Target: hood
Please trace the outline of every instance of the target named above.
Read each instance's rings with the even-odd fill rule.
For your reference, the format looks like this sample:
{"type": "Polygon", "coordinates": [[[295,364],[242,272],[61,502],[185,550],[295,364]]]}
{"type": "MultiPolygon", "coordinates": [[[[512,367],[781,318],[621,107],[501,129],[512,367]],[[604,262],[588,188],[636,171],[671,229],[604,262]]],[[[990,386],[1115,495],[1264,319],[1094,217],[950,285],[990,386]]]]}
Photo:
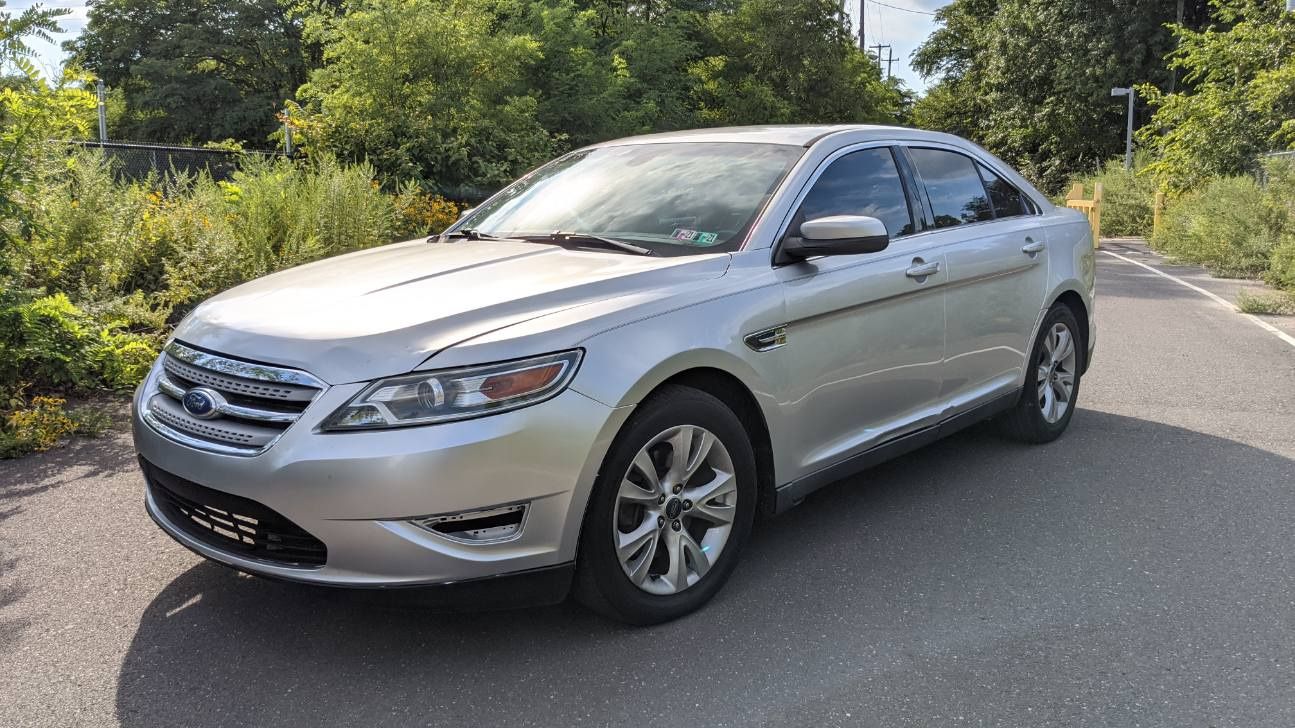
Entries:
{"type": "MultiPolygon", "coordinates": [[[[481,241],[430,243],[418,240],[353,253],[290,269],[235,287],[203,303],[175,329],[177,340],[228,356],[304,369],[333,385],[410,371],[436,352],[482,334],[599,300],[723,276],[731,257],[726,254],[656,258],[611,252],[577,251],[540,243],[481,241]]],[[[545,353],[526,351],[517,356],[545,353]]]]}

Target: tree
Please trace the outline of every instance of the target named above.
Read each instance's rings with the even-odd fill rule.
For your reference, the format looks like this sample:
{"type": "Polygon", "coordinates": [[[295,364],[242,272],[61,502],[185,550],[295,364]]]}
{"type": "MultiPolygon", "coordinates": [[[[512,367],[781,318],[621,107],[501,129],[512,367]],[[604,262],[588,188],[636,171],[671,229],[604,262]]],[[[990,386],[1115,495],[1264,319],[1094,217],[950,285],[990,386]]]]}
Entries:
{"type": "Polygon", "coordinates": [[[552,155],[555,141],[536,119],[538,103],[525,84],[527,68],[539,59],[539,45],[532,37],[495,32],[496,14],[473,0],[350,0],[340,13],[318,13],[308,22],[308,37],[322,46],[324,66],[314,70],[298,95],[306,104],[302,122],[309,146],[351,159],[369,159],[386,180],[421,180],[430,188],[460,199],[477,197],[552,155]]]}
{"type": "Polygon", "coordinates": [[[903,95],[897,86],[882,82],[878,65],[856,46],[838,0],[742,0],[734,11],[714,10],[708,14],[708,27],[713,37],[710,52],[690,66],[700,118],[705,124],[735,124],[894,121],[900,109],[903,95]]]}
{"type": "Polygon", "coordinates": [[[538,43],[538,58],[525,68],[526,85],[537,100],[537,116],[542,125],[574,147],[619,136],[684,127],[696,122],[689,102],[690,84],[686,65],[697,57],[697,43],[690,33],[702,23],[700,14],[661,2],[636,5],[600,2],[580,4],[574,0],[507,0],[498,6],[505,32],[530,36],[538,43]]]}
{"type": "Polygon", "coordinates": [[[38,5],[27,9],[16,17],[7,12],[0,12],[0,68],[6,74],[0,86],[0,287],[7,287],[5,250],[12,242],[29,237],[32,233],[33,219],[28,203],[34,191],[36,167],[54,153],[48,139],[75,136],[88,130],[89,110],[94,108],[94,97],[77,85],[85,79],[68,70],[53,86],[43,78],[30,59],[32,52],[26,41],[33,37],[49,41],[52,34],[59,32],[58,19],[67,14],[67,10],[42,8],[38,5]]]}
{"type": "Polygon", "coordinates": [[[1219,0],[1215,26],[1199,31],[1175,25],[1180,47],[1171,55],[1171,67],[1182,71],[1185,88],[1169,94],[1147,85],[1139,88],[1156,108],[1152,123],[1142,129],[1138,139],[1154,151],[1156,159],[1148,168],[1167,187],[1180,190],[1196,187],[1210,176],[1256,171],[1262,153],[1284,147],[1295,147],[1295,15],[1284,11],[1283,0],[1219,0]]]}
{"type": "Polygon", "coordinates": [[[126,112],[114,120],[113,136],[146,141],[173,142],[200,142],[231,138],[259,147],[278,126],[276,115],[306,77],[306,53],[302,45],[302,22],[290,0],[92,0],[88,24],[80,37],[66,44],[74,62],[97,75],[109,86],[121,90],[126,112]]]}
{"type": "MultiPolygon", "coordinates": [[[[1175,81],[1163,58],[1174,49],[1174,36],[1164,25],[1176,19],[1178,0],[956,0],[936,13],[941,27],[913,54],[914,67],[926,77],[939,79],[914,109],[914,119],[920,124],[969,136],[1013,164],[1045,189],[1057,191],[1077,172],[1090,171],[1123,148],[1126,107],[1111,100],[1110,88],[1144,82],[1163,88],[1175,81]]],[[[1186,24],[1200,23],[1207,14],[1207,0],[1188,0],[1183,5],[1186,24]]]]}

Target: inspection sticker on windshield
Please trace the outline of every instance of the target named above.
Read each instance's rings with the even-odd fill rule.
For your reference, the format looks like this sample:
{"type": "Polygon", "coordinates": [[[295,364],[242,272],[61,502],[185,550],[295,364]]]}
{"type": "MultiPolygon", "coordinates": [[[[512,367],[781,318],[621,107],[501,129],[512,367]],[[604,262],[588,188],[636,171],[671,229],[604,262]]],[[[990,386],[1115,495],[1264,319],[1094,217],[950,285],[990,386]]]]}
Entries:
{"type": "Polygon", "coordinates": [[[674,239],[691,243],[696,245],[707,246],[715,244],[718,234],[711,232],[703,232],[695,230],[680,228],[676,228],[670,236],[674,239]]]}

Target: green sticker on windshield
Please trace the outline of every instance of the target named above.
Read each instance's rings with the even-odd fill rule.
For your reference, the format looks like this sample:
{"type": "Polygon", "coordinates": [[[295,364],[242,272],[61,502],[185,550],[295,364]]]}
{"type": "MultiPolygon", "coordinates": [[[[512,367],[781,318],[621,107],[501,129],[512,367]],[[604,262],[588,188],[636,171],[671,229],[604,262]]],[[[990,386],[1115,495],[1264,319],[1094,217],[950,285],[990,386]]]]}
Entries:
{"type": "Polygon", "coordinates": [[[676,228],[670,238],[700,246],[706,246],[715,245],[719,234],[712,232],[704,232],[690,229],[676,228]]]}

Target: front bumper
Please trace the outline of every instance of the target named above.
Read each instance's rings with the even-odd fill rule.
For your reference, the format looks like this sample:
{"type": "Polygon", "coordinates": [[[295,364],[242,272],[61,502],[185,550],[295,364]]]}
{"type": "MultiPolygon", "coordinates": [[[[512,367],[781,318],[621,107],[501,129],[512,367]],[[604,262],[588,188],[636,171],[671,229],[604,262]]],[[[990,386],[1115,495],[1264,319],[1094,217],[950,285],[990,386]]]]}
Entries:
{"type": "Polygon", "coordinates": [[[327,546],[327,559],[322,565],[291,565],[254,558],[195,537],[159,504],[151,486],[146,498],[147,511],[164,531],[196,553],[245,572],[294,581],[346,587],[374,587],[442,584],[562,567],[574,560],[581,519],[597,469],[628,408],[613,409],[570,389],[542,404],[497,415],[441,425],[349,433],[321,433],[316,425],[363,387],[362,383],[327,388],[271,448],[252,458],[201,451],[164,437],[140,418],[140,398],[152,390],[147,380],[138,394],[132,419],[136,450],[154,468],[198,485],[253,501],[285,517],[327,546]],[[520,503],[526,505],[525,521],[516,536],[500,542],[465,544],[413,523],[412,519],[520,503]]]}

